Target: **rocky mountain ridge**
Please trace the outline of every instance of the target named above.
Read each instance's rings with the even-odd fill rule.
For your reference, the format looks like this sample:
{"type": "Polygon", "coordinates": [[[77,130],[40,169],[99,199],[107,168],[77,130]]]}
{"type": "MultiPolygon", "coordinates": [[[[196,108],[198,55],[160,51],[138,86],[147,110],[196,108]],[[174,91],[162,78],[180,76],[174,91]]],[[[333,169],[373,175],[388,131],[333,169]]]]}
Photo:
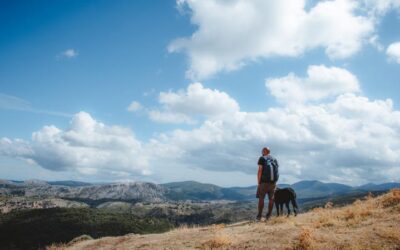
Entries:
{"type": "MultiPolygon", "coordinates": [[[[15,181],[5,180],[0,180],[0,195],[7,196],[19,196],[68,199],[80,201],[119,201],[140,202],[159,203],[169,201],[182,201],[186,200],[201,201],[226,200],[235,201],[247,201],[255,199],[256,186],[242,187],[222,187],[215,185],[189,181],[160,184],[145,182],[105,183],[94,184],[82,182],[67,181],[49,182],[38,180],[15,181]]],[[[301,181],[291,185],[285,184],[277,184],[281,188],[290,186],[296,190],[298,199],[314,199],[337,195],[350,194],[372,191],[382,191],[400,187],[400,183],[369,184],[357,187],[353,187],[336,183],[325,183],[318,181],[301,181]]]]}

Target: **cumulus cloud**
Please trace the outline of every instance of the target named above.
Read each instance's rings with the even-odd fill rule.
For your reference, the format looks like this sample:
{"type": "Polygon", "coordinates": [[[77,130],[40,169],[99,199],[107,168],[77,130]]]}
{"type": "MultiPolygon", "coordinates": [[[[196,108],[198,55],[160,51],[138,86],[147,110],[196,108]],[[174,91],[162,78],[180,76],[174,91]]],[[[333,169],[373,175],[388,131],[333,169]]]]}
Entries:
{"type": "Polygon", "coordinates": [[[127,107],[127,111],[134,112],[141,110],[143,107],[139,102],[135,101],[134,101],[127,107]]]}
{"type": "Polygon", "coordinates": [[[314,65],[308,67],[306,79],[299,77],[292,73],[284,77],[278,78],[271,78],[266,80],[266,86],[272,95],[276,97],[280,102],[287,104],[299,104],[308,101],[313,101],[345,93],[358,92],[360,89],[357,77],[345,69],[336,67],[327,67],[323,65],[318,66],[314,65]]]}
{"type": "Polygon", "coordinates": [[[0,154],[32,161],[47,169],[56,170],[74,170],[87,175],[97,175],[102,172],[117,176],[143,175],[153,172],[154,176],[160,174],[174,176],[178,170],[192,169],[194,174],[198,170],[204,171],[203,178],[188,175],[182,177],[206,182],[213,173],[223,176],[222,172],[255,175],[257,168],[257,161],[262,147],[268,145],[281,164],[282,182],[306,179],[314,179],[354,184],[370,182],[399,181],[400,157],[400,111],[394,109],[392,100],[372,100],[359,94],[359,85],[356,77],[344,69],[321,66],[310,66],[306,78],[293,77],[294,83],[284,83],[290,86],[298,84],[307,85],[306,90],[312,92],[316,89],[317,94],[306,95],[306,100],[331,96],[323,102],[305,102],[300,105],[287,105],[285,101],[281,107],[270,108],[262,112],[242,112],[236,101],[226,93],[206,88],[199,84],[192,84],[185,90],[161,93],[159,99],[161,106],[160,114],[166,115],[166,110],[177,115],[186,115],[190,120],[194,113],[202,115],[206,118],[199,125],[189,129],[177,129],[156,135],[146,142],[138,141],[129,129],[117,126],[108,126],[97,121],[88,114],[83,112],[76,114],[67,130],[62,130],[54,126],[47,126],[34,133],[30,141],[2,138],[0,142],[0,154]],[[333,87],[335,80],[340,91],[334,91],[333,87]],[[213,111],[220,106],[225,107],[213,111]],[[222,115],[227,111],[230,115],[222,115]]]}
{"type": "Polygon", "coordinates": [[[283,180],[316,179],[326,181],[336,181],[354,184],[369,181],[400,180],[388,174],[400,167],[400,112],[393,109],[391,100],[381,101],[372,101],[367,98],[351,94],[345,94],[340,96],[333,102],[328,104],[310,105],[293,108],[272,108],[264,112],[238,112],[229,118],[208,120],[199,127],[192,130],[176,130],[170,133],[162,135],[159,139],[153,141],[154,147],[165,149],[165,157],[174,156],[167,161],[194,168],[201,168],[213,171],[238,171],[254,175],[256,162],[260,149],[266,145],[270,146],[273,154],[280,160],[283,180]]]}
{"type": "Polygon", "coordinates": [[[64,58],[70,59],[72,58],[76,58],[79,54],[76,50],[72,49],[67,49],[67,50],[60,52],[57,57],[61,59],[64,58]]]}
{"type": "Polygon", "coordinates": [[[161,110],[153,110],[149,112],[149,116],[153,121],[171,123],[195,123],[194,116],[200,116],[211,117],[228,116],[233,113],[239,111],[239,104],[227,94],[218,90],[206,88],[200,83],[193,83],[188,86],[186,90],[180,90],[176,92],[168,91],[170,92],[161,92],[158,99],[159,102],[162,106],[161,110]]]}
{"type": "Polygon", "coordinates": [[[229,71],[238,69],[250,61],[275,56],[285,56],[294,57],[302,54],[309,50],[322,47],[330,58],[347,58],[360,50],[364,42],[368,41],[374,32],[374,20],[367,15],[361,15],[359,9],[360,5],[359,1],[347,0],[320,1],[309,10],[305,10],[305,0],[288,0],[274,1],[254,0],[250,1],[246,0],[221,1],[215,0],[201,1],[195,0],[181,0],[176,1],[182,10],[185,6],[190,9],[192,23],[199,28],[189,37],[179,38],[171,42],[168,47],[169,52],[184,52],[188,55],[190,66],[186,76],[193,79],[204,79],[220,71],[229,71]]]}
{"type": "Polygon", "coordinates": [[[386,51],[387,57],[388,55],[389,60],[393,61],[399,64],[400,64],[400,42],[396,42],[389,45],[386,51]]]}
{"type": "Polygon", "coordinates": [[[174,113],[170,111],[169,111],[150,110],[148,113],[150,119],[153,121],[161,123],[181,124],[182,123],[190,124],[194,124],[197,122],[189,116],[181,113],[174,113]]]}
{"type": "Polygon", "coordinates": [[[266,145],[270,146],[273,154],[281,161],[282,181],[289,181],[308,179],[314,179],[352,184],[359,184],[367,182],[399,181],[399,177],[394,177],[391,173],[398,172],[400,167],[400,111],[394,110],[392,99],[372,100],[360,95],[360,87],[356,76],[345,69],[320,65],[309,67],[305,79],[293,75],[269,80],[266,85],[273,95],[282,101],[283,107],[271,108],[264,112],[244,112],[234,108],[229,116],[210,116],[198,127],[188,130],[179,129],[160,135],[149,142],[150,148],[157,148],[159,152],[158,156],[165,162],[168,169],[181,166],[210,171],[236,171],[254,175],[256,162],[261,148],[266,145]],[[303,105],[292,105],[292,98],[298,100],[303,105]],[[331,96],[323,102],[306,102],[310,100],[319,100],[331,96]],[[279,85],[283,85],[280,92],[275,92],[279,85]],[[290,88],[296,89],[290,93],[290,88]]]}
{"type": "Polygon", "coordinates": [[[129,129],[117,126],[108,126],[92,118],[88,113],[80,112],[73,116],[68,130],[62,130],[52,125],[43,127],[41,130],[33,133],[31,141],[25,141],[17,139],[13,140],[6,138],[2,138],[0,142],[0,153],[3,155],[21,158],[33,162],[47,169],[56,171],[69,170],[89,175],[103,172],[148,174],[149,172],[147,159],[143,155],[142,143],[136,139],[133,133],[129,129]]]}
{"type": "Polygon", "coordinates": [[[365,8],[369,11],[370,15],[379,16],[379,15],[383,15],[390,10],[394,9],[396,10],[400,10],[400,0],[363,0],[362,3],[363,3],[365,8]]]}

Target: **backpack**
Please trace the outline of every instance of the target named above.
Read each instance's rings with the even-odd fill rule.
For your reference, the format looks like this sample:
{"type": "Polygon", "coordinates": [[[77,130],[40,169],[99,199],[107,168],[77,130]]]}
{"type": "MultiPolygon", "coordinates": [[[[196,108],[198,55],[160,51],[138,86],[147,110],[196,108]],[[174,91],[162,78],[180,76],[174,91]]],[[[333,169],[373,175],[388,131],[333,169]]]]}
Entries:
{"type": "Polygon", "coordinates": [[[267,156],[263,156],[264,160],[265,159],[262,171],[261,182],[266,182],[270,183],[278,181],[279,177],[279,173],[278,169],[279,167],[278,163],[276,159],[269,155],[267,156]]]}

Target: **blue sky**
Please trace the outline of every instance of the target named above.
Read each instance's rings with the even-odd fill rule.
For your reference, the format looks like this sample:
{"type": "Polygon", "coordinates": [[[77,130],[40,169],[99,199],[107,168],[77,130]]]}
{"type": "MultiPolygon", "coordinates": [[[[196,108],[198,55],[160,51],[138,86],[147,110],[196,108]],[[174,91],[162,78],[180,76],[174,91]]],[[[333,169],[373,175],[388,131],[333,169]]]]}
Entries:
{"type": "Polygon", "coordinates": [[[400,49],[400,2],[396,0],[364,1],[341,0],[329,1],[297,1],[290,8],[285,2],[241,1],[171,1],[8,1],[0,3],[0,116],[0,179],[74,179],[90,181],[117,181],[136,180],[162,182],[192,179],[227,186],[251,185],[255,180],[259,150],[264,145],[270,146],[282,167],[282,182],[292,182],[305,179],[340,182],[357,185],[367,182],[399,181],[400,165],[400,89],[399,85],[400,49]],[[132,101],[137,107],[127,110],[132,101]]]}

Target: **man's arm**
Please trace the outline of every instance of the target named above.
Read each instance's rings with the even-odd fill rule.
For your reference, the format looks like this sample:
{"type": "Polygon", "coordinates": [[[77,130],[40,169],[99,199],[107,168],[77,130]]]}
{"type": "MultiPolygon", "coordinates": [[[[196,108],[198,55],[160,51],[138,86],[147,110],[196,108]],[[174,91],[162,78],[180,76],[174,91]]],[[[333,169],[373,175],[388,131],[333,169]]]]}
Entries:
{"type": "Polygon", "coordinates": [[[263,166],[261,165],[257,165],[259,166],[258,170],[257,179],[258,182],[256,183],[260,184],[261,183],[262,169],[263,166]]]}

